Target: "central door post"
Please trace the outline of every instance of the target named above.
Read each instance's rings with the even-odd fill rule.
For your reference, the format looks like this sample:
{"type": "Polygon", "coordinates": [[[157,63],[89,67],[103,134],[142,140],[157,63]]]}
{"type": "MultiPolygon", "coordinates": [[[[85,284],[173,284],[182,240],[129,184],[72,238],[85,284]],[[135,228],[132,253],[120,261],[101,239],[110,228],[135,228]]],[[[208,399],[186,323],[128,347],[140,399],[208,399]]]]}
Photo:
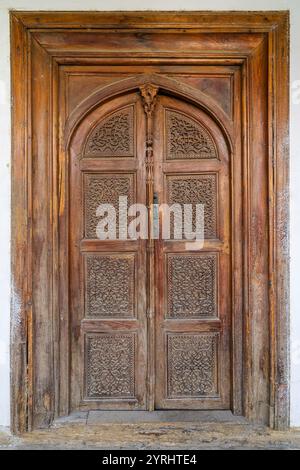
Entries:
{"type": "Polygon", "coordinates": [[[155,325],[154,310],[155,302],[154,279],[155,262],[154,258],[155,254],[154,250],[153,225],[153,213],[154,181],[153,172],[154,168],[153,153],[153,115],[156,103],[158,88],[151,84],[146,84],[140,87],[144,109],[146,116],[146,143],[145,156],[146,174],[147,196],[148,220],[147,260],[147,308],[146,312],[147,316],[148,361],[147,376],[147,407],[149,411],[154,411],[155,394],[154,396],[155,384],[155,325]]]}

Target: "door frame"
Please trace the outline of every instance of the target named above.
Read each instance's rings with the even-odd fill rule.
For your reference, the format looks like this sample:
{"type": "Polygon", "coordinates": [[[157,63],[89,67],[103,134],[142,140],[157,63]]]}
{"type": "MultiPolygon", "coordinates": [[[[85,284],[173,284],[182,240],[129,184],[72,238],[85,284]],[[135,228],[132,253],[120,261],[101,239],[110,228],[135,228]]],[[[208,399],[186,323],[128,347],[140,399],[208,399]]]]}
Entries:
{"type": "MultiPolygon", "coordinates": [[[[240,65],[243,77],[243,111],[244,115],[243,146],[249,184],[244,205],[246,228],[249,237],[245,242],[245,268],[244,337],[244,357],[246,372],[243,378],[245,399],[244,414],[252,422],[268,424],[271,428],[284,429],[289,426],[289,12],[20,12],[12,11],[11,16],[12,134],[12,290],[11,317],[11,429],[16,434],[50,424],[58,414],[59,380],[56,367],[58,334],[55,307],[57,300],[57,280],[59,269],[59,218],[63,203],[58,197],[62,190],[61,175],[57,174],[57,162],[50,157],[57,154],[57,114],[58,74],[61,65],[86,63],[95,64],[101,60],[112,63],[121,57],[111,57],[104,51],[92,49],[87,42],[83,42],[81,50],[72,49],[72,31],[104,34],[109,29],[129,32],[158,34],[162,31],[179,30],[181,34],[206,33],[209,42],[210,35],[236,33],[237,37],[253,34],[253,41],[244,41],[239,49],[230,49],[230,44],[216,50],[216,46],[201,53],[165,52],[156,55],[157,60],[192,60],[196,63],[240,65]],[[268,67],[267,87],[268,91],[266,133],[262,145],[268,139],[265,161],[264,189],[267,193],[268,204],[259,208],[254,193],[258,191],[255,180],[251,175],[253,158],[261,159],[254,138],[255,126],[250,125],[252,112],[249,102],[255,103],[259,88],[255,80],[258,65],[263,59],[268,67]],[[268,398],[260,401],[258,391],[260,380],[265,380],[268,390],[268,398]],[[269,332],[267,341],[261,331],[259,318],[267,320],[269,332]],[[261,220],[267,220],[268,234],[261,230],[261,220]],[[55,41],[56,35],[63,32],[63,41],[55,41]],[[268,272],[259,271],[264,261],[268,272]],[[35,325],[39,323],[39,336],[35,335],[35,325]],[[261,341],[259,349],[254,341],[261,341]],[[47,187],[47,192],[38,189],[47,187]],[[34,369],[36,374],[33,388],[34,369]]],[[[143,58],[156,58],[151,51],[139,55],[143,58]]]]}

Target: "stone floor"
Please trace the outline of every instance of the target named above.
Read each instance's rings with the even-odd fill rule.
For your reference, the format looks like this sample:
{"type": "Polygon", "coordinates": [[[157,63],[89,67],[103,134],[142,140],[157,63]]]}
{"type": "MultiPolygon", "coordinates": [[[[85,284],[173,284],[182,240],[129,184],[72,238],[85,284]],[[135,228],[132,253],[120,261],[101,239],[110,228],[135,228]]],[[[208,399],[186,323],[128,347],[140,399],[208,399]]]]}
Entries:
{"type": "Polygon", "coordinates": [[[222,415],[211,418],[204,415],[199,421],[194,417],[185,422],[175,422],[176,417],[173,413],[162,422],[157,421],[159,415],[149,420],[142,417],[142,423],[135,419],[135,422],[127,423],[119,415],[118,422],[110,422],[107,417],[94,414],[79,413],[71,418],[58,420],[50,429],[39,430],[17,437],[11,436],[7,429],[0,429],[0,450],[37,449],[95,449],[114,450],[118,449],[173,450],[182,450],[211,449],[215,450],[228,449],[252,449],[282,449],[286,450],[291,449],[300,450],[300,429],[294,429],[287,432],[277,432],[261,426],[248,425],[243,419],[228,419],[222,415]],[[98,423],[101,417],[102,423],[98,423]]]}

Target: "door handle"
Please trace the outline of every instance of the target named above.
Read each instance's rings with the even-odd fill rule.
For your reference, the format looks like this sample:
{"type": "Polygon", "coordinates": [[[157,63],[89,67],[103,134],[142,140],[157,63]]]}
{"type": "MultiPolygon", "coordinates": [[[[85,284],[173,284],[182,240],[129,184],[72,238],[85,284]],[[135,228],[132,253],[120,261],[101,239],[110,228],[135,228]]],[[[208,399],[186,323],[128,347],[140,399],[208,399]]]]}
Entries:
{"type": "Polygon", "coordinates": [[[157,192],[154,192],[153,195],[153,225],[152,238],[154,239],[158,239],[159,237],[159,200],[157,192]]]}

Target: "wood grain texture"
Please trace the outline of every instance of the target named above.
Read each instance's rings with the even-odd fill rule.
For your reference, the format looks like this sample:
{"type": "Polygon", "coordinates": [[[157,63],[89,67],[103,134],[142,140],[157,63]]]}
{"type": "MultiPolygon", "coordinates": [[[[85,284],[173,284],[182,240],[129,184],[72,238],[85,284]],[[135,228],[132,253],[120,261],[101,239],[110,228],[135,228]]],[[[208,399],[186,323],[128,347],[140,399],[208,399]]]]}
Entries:
{"type": "Polygon", "coordinates": [[[27,406],[31,399],[28,388],[27,362],[29,358],[27,353],[31,347],[31,295],[30,282],[31,278],[30,255],[31,244],[30,239],[30,195],[27,189],[30,177],[27,170],[28,162],[28,108],[26,84],[28,80],[28,40],[24,25],[18,19],[11,17],[11,26],[13,30],[12,41],[12,93],[13,97],[12,106],[13,113],[12,120],[12,207],[14,207],[12,222],[12,289],[11,312],[11,426],[13,432],[24,432],[28,425],[28,413],[27,406]]]}
{"type": "MultiPolygon", "coordinates": [[[[161,96],[159,100],[157,119],[160,124],[156,126],[154,153],[157,163],[155,185],[160,203],[199,203],[204,204],[205,239],[211,241],[210,250],[197,250],[186,239],[165,241],[160,239],[156,249],[156,278],[157,282],[156,317],[156,405],[157,409],[228,409],[231,405],[231,398],[235,387],[231,380],[231,360],[230,356],[232,303],[231,290],[231,271],[230,266],[231,248],[230,232],[231,228],[230,215],[231,192],[229,182],[229,165],[232,157],[238,166],[241,155],[231,151],[226,139],[217,123],[197,107],[177,98],[161,96]],[[176,116],[184,116],[185,122],[192,123],[187,126],[181,125],[181,129],[178,133],[185,157],[169,160],[168,155],[168,140],[173,137],[175,145],[177,137],[170,134],[168,115],[170,111],[176,116]],[[195,126],[209,130],[210,140],[209,150],[214,149],[213,158],[208,155],[205,159],[199,150],[198,136],[195,141],[195,126]],[[199,377],[197,373],[197,358],[206,347],[208,360],[199,377]],[[218,334],[214,338],[214,348],[208,347],[209,339],[206,335],[212,321],[218,334]],[[174,383],[178,378],[176,370],[184,377],[184,370],[189,371],[190,378],[185,377],[186,386],[174,383]],[[214,322],[213,317],[218,317],[219,323],[214,322]],[[193,149],[199,158],[194,158],[193,149]],[[173,337],[176,346],[172,346],[173,337]]],[[[163,224],[166,215],[162,212],[160,223],[163,224]]],[[[237,137],[230,133],[230,137],[233,141],[237,137]]]]}
{"type": "Polygon", "coordinates": [[[79,125],[71,141],[69,152],[69,223],[68,228],[70,263],[69,284],[64,280],[64,289],[70,289],[70,320],[71,324],[69,382],[70,409],[87,408],[92,400],[93,407],[99,409],[146,409],[147,326],[146,309],[146,240],[101,240],[97,238],[96,229],[98,221],[96,210],[100,203],[112,204],[116,210],[117,232],[121,226],[121,215],[118,209],[120,196],[128,196],[128,206],[135,203],[146,204],[146,176],[145,161],[146,121],[139,93],[135,92],[114,98],[93,111],[79,125]],[[128,116],[128,109],[131,109],[131,123],[126,119],[108,126],[102,135],[101,151],[86,159],[86,143],[95,129],[99,129],[114,116],[128,116]],[[97,365],[97,359],[104,356],[108,366],[104,368],[97,365]],[[131,355],[120,353],[130,344],[131,355]],[[93,347],[89,341],[91,325],[93,328],[93,347]],[[125,156],[118,151],[126,147],[130,150],[125,156]],[[132,378],[130,385],[125,377],[128,373],[132,378]],[[119,161],[123,162],[122,173],[119,168],[119,161]],[[121,356],[118,364],[116,351],[121,356]],[[91,299],[94,306],[91,316],[91,299]]]}
{"type": "Polygon", "coordinates": [[[101,28],[105,29],[114,28],[118,28],[131,29],[135,26],[141,29],[166,28],[193,29],[197,28],[206,30],[207,27],[210,32],[217,31],[238,31],[243,32],[250,28],[252,32],[261,31],[271,31],[274,27],[285,22],[288,12],[276,11],[272,11],[240,12],[236,11],[222,12],[202,11],[178,12],[174,11],[162,12],[144,12],[139,11],[131,12],[84,12],[80,11],[64,12],[31,12],[26,11],[14,13],[27,28],[39,29],[66,28],[64,29],[101,28]]]}
{"type": "MultiPolygon", "coordinates": [[[[241,163],[234,166],[230,163],[232,201],[242,200],[242,207],[233,204],[230,217],[222,222],[230,234],[232,246],[237,247],[236,257],[230,259],[233,267],[232,293],[234,304],[232,315],[233,336],[231,388],[238,390],[231,398],[232,409],[254,421],[283,429],[289,425],[289,349],[288,204],[289,200],[288,171],[288,52],[289,18],[287,12],[192,12],[188,13],[162,12],[99,13],[91,12],[11,12],[13,125],[12,142],[12,307],[11,338],[12,429],[15,433],[50,424],[54,416],[68,413],[71,403],[69,388],[71,358],[74,351],[67,346],[70,335],[78,336],[78,323],[70,324],[68,289],[69,241],[69,164],[66,148],[78,127],[96,111],[97,105],[104,112],[107,98],[120,99],[120,94],[134,93],[147,82],[159,87],[165,94],[200,107],[227,130],[226,138],[230,148],[243,156],[241,163]],[[180,82],[180,74],[192,75],[196,70],[202,77],[211,76],[211,66],[215,74],[231,67],[233,97],[232,114],[226,114],[227,104],[220,106],[201,90],[180,82]],[[122,79],[103,87],[99,84],[69,113],[66,99],[70,69],[84,74],[103,73],[105,67],[122,67],[122,79]],[[242,195],[234,181],[242,177],[246,178],[242,195]],[[237,340],[243,327],[243,343],[237,340]],[[242,136],[238,132],[238,123],[242,124],[242,136]],[[243,233],[237,230],[243,219],[243,233]],[[239,320],[242,313],[245,324],[239,320]],[[231,220],[231,230],[226,226],[231,220]]],[[[230,252],[230,244],[211,241],[205,246],[223,251],[226,258],[230,252]]],[[[100,171],[101,165],[88,160],[80,162],[82,171],[100,171]]],[[[95,251],[97,241],[90,240],[82,242],[83,252],[95,251]]],[[[96,320],[88,320],[83,329],[93,334],[98,327],[96,320]]],[[[104,332],[118,331],[118,325],[103,323],[104,332]]],[[[134,169],[124,159],[118,169],[123,172],[134,169]]],[[[220,325],[206,325],[203,331],[219,332],[220,325]]],[[[189,162],[182,162],[181,171],[190,172],[189,162]]],[[[162,162],[162,171],[170,171],[170,162],[162,162]]],[[[107,162],[106,172],[112,172],[113,165],[107,162]]],[[[180,247],[174,241],[174,252],[180,252],[180,247]]],[[[75,403],[81,393],[80,388],[75,394],[75,403]]],[[[202,328],[196,319],[193,328],[202,328]]],[[[127,319],[126,329],[133,331],[127,319]]],[[[78,158],[75,151],[69,158],[78,158]]]]}

